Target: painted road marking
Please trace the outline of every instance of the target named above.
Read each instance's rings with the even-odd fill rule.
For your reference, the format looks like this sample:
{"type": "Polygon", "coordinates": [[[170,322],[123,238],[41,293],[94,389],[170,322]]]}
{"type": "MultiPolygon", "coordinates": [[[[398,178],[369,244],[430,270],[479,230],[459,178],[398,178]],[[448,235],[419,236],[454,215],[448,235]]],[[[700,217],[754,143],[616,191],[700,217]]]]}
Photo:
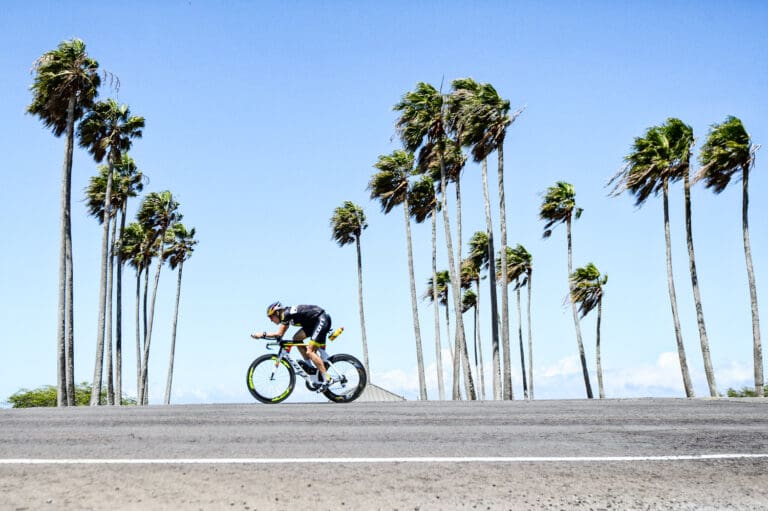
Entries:
{"type": "MultiPolygon", "coordinates": [[[[374,464],[397,463],[499,463],[554,462],[611,462],[668,461],[722,460],[737,459],[755,459],[768,458],[768,454],[714,454],[663,456],[593,456],[571,457],[419,457],[397,457],[323,458],[323,463],[365,463],[374,464]]],[[[0,459],[0,465],[111,465],[123,464],[134,465],[138,464],[165,465],[215,464],[220,465],[233,464],[316,464],[319,458],[200,458],[132,459],[128,458],[102,459],[48,459],[20,458],[18,459],[0,459]]]]}

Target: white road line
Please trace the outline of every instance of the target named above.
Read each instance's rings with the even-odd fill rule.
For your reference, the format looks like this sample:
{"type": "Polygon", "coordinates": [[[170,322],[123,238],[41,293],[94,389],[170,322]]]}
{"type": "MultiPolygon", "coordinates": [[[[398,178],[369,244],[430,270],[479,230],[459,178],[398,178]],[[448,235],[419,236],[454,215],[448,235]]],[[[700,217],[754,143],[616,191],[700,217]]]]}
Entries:
{"type": "MultiPolygon", "coordinates": [[[[720,460],[737,459],[755,459],[768,458],[768,454],[715,454],[664,456],[595,456],[573,457],[417,457],[323,458],[323,463],[364,463],[375,464],[398,463],[515,463],[538,462],[611,462],[668,461],[720,460]]],[[[47,459],[22,458],[18,459],[0,459],[0,465],[110,465],[124,464],[128,465],[147,464],[153,465],[234,464],[254,464],[258,465],[277,464],[313,464],[318,462],[318,458],[226,458],[132,459],[128,458],[118,459],[47,459]]]]}

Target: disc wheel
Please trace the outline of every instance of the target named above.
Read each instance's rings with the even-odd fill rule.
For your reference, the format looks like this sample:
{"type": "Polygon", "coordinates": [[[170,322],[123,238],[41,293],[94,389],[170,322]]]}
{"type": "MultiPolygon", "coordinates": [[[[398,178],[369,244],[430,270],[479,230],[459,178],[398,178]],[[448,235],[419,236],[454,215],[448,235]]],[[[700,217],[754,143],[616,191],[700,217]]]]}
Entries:
{"type": "Polygon", "coordinates": [[[291,394],[295,386],[296,378],[294,370],[286,360],[279,361],[277,356],[268,354],[255,359],[250,366],[247,373],[247,382],[248,390],[254,398],[263,403],[274,404],[284,401],[291,394]]]}
{"type": "Polygon", "coordinates": [[[350,355],[344,354],[338,354],[328,357],[331,363],[327,367],[328,375],[329,373],[335,382],[323,393],[330,401],[341,403],[348,403],[353,401],[361,395],[367,384],[367,375],[364,367],[359,360],[350,355]]]}

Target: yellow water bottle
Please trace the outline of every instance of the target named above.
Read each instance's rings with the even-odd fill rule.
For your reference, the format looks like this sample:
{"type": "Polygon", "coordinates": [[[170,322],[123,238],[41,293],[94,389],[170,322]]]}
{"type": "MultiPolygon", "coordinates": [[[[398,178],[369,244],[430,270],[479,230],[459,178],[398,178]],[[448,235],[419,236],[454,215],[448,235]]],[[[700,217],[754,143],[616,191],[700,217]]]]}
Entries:
{"type": "Polygon", "coordinates": [[[344,327],[340,327],[333,331],[329,337],[329,340],[332,341],[336,339],[344,330],[344,327]]]}

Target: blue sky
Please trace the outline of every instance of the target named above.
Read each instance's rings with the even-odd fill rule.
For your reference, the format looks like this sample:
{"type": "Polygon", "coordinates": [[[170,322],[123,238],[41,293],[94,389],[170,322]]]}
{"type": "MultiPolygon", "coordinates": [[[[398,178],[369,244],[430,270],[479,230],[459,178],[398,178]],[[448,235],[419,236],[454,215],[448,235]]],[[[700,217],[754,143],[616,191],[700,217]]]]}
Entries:
{"type": "MultiPolygon", "coordinates": [[[[691,124],[700,146],[710,125],[734,114],[742,119],[756,144],[768,143],[767,5],[748,1],[600,2],[352,2],[185,1],[156,2],[5,1],[1,17],[0,152],[3,156],[3,183],[0,189],[0,231],[5,241],[0,266],[0,402],[19,389],[55,383],[55,338],[60,174],[64,145],[26,111],[33,60],[65,39],[80,37],[103,68],[119,78],[119,91],[102,88],[100,98],[113,97],[146,118],[146,129],[130,153],[150,180],[145,191],[171,190],[179,201],[188,227],[196,227],[200,245],[185,267],[172,402],[250,402],[244,383],[246,367],[265,348],[247,336],[268,326],[263,310],[270,301],[323,304],[346,333],[330,349],[361,355],[354,248],[339,248],[330,238],[329,220],[334,208],[349,199],[364,207],[369,223],[363,241],[365,305],[373,381],[409,398],[418,396],[402,212],[384,216],[365,190],[378,156],[399,149],[392,106],[421,80],[448,89],[452,79],[467,77],[492,84],[515,107],[527,108],[508,133],[505,149],[508,242],[524,244],[534,257],[533,321],[536,398],[583,398],[572,318],[562,302],[568,290],[564,229],[544,241],[538,214],[542,192],[560,179],[573,183],[584,214],[574,227],[574,265],[594,262],[609,278],[604,305],[602,359],[607,397],[683,396],[666,282],[661,198],[636,209],[632,197],[608,198],[605,183],[618,170],[635,137],[671,116],[691,124]]],[[[693,190],[693,227],[702,298],[718,389],[752,385],[752,336],[741,230],[741,192],[738,184],[717,197],[702,187],[693,190]]],[[[82,203],[83,190],[97,167],[87,153],[76,148],[73,173],[73,222],[75,287],[76,379],[91,380],[94,366],[101,229],[82,203]]],[[[685,345],[697,395],[707,395],[692,298],[684,237],[682,188],[670,190],[674,267],[685,345]]],[[[164,392],[176,276],[166,268],[161,275],[150,368],[150,400],[159,403],[164,392]]],[[[764,162],[760,153],[750,182],[752,247],[759,293],[768,283],[764,162]]],[[[464,239],[485,227],[479,166],[469,163],[462,182],[464,239]]],[[[436,398],[432,306],[420,301],[420,319],[430,398],[436,398]]],[[[430,226],[413,226],[417,291],[421,294],[430,275],[430,226]]],[[[127,271],[125,390],[134,396],[132,274],[127,271]]],[[[594,317],[581,324],[594,386],[594,317]]],[[[512,351],[515,397],[522,395],[517,349],[512,351]]],[[[481,339],[490,362],[488,316],[483,313],[481,339]]],[[[294,399],[313,399],[300,389],[294,399]]]]}

